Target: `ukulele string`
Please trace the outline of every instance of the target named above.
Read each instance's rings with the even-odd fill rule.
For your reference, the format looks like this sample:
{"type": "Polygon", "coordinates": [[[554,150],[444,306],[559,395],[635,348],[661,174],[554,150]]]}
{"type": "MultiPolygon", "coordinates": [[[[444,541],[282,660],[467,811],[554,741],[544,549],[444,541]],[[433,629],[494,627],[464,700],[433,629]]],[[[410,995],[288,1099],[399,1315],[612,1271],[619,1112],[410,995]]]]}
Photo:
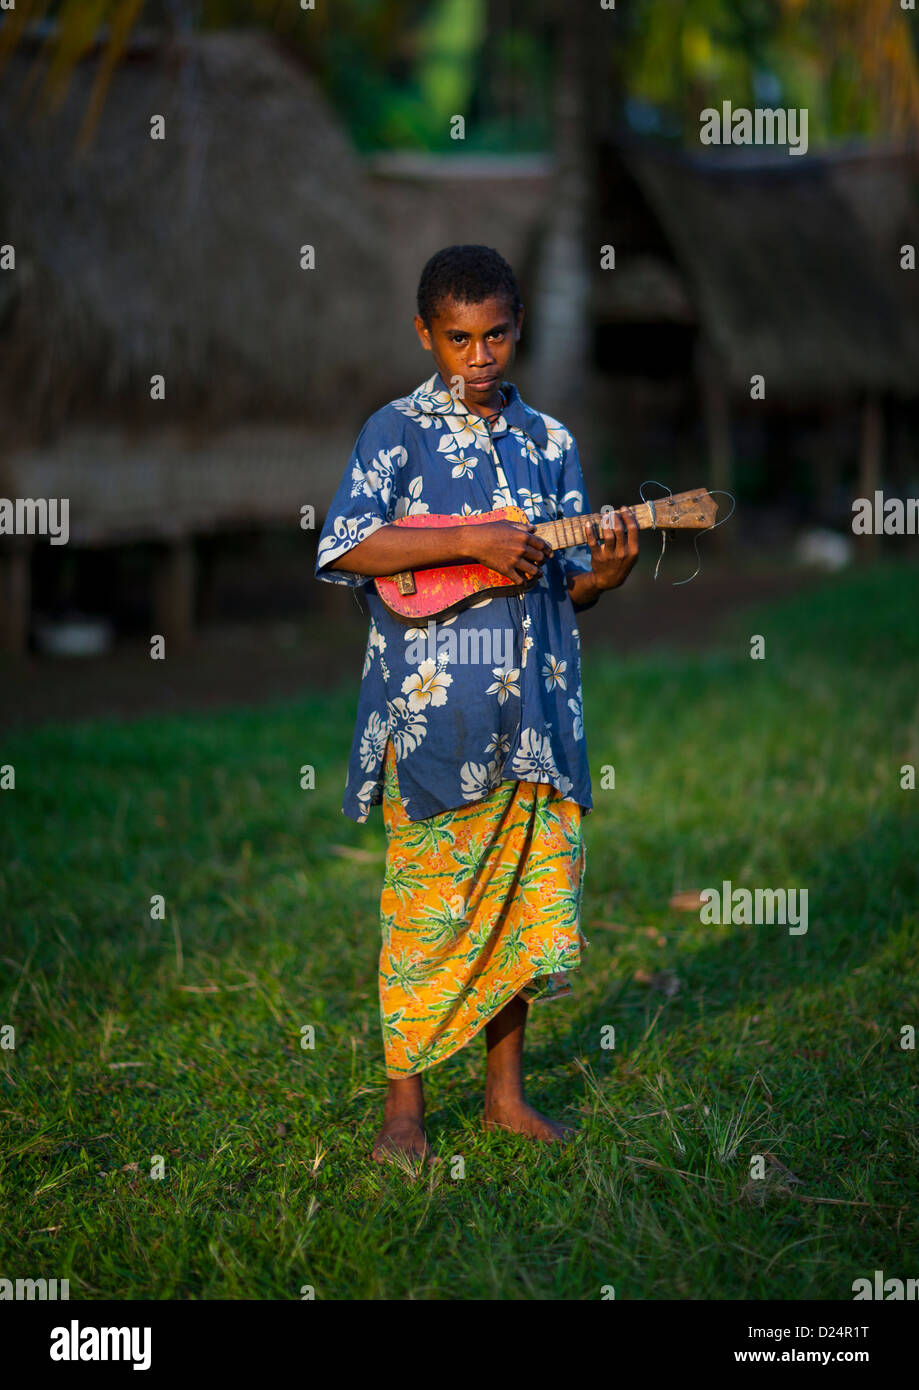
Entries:
{"type": "Polygon", "coordinates": [[[709,489],[709,495],[721,494],[730,497],[732,504],[731,512],[711,526],[693,535],[693,541],[697,562],[697,567],[693,574],[683,581],[673,581],[673,587],[688,583],[700,573],[702,568],[702,563],[698,547],[700,535],[712,531],[722,525],[730,519],[736,509],[736,499],[732,493],[722,489],[709,489]]]}
{"type": "MultiPolygon", "coordinates": [[[[689,583],[701,572],[702,564],[698,543],[700,535],[718,528],[730,519],[736,509],[736,499],[732,493],[722,489],[708,489],[710,497],[719,494],[728,496],[732,503],[731,512],[711,526],[693,534],[693,544],[698,565],[692,575],[681,581],[671,581],[674,587],[689,583]]],[[[644,487],[652,484],[663,488],[668,496],[672,496],[672,489],[657,480],[645,480],[639,490],[642,502],[650,506],[652,521],[652,529],[658,529],[655,516],[654,499],[646,499],[644,495],[644,487]]],[[[661,529],[662,546],[653,576],[656,581],[666,547],[667,531],[661,529]]]]}
{"type": "MultiPolygon", "coordinates": [[[[672,490],[666,485],[656,480],[645,480],[639,490],[642,502],[649,506],[652,520],[652,529],[658,530],[654,505],[654,499],[646,499],[644,495],[644,488],[651,484],[661,487],[668,496],[672,496],[672,490]]],[[[657,561],[653,577],[656,581],[666,548],[667,532],[661,528],[661,536],[662,542],[661,551],[657,561]]]]}
{"type": "Polygon", "coordinates": [[[666,549],[667,533],[665,529],[661,531],[662,544],[660,553],[657,560],[653,577],[656,580],[658,576],[659,569],[666,549]]]}

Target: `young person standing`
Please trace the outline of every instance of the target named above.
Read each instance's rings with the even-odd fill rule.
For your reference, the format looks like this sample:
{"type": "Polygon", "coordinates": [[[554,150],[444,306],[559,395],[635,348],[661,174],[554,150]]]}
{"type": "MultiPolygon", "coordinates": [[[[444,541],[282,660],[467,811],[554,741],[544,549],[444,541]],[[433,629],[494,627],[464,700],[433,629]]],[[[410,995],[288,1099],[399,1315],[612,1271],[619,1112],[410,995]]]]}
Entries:
{"type": "Polygon", "coordinates": [[[465,1046],[484,1027],[486,1042],[485,1123],[549,1142],[567,1139],[572,1131],[527,1104],[522,1084],[522,1054],[529,1003],[570,993],[569,974],[579,966],[583,939],[579,919],[584,863],[580,820],[592,805],[583,723],[577,614],[626,579],[638,555],[638,527],[630,510],[617,515],[586,546],[555,552],[534,533],[534,523],[589,511],[575,441],[562,424],[528,406],[505,380],[523,324],[523,309],[513,271],[498,253],[484,246],[452,246],[431,257],[420,278],[415,328],[438,370],[412,393],[381,408],[364,425],[320,536],[316,572],[320,579],[364,587],[372,615],[343,812],[359,822],[381,801],[388,844],[381,907],[380,1000],[388,1094],[373,1157],[426,1156],[422,1072],[465,1046]],[[517,582],[536,581],[525,593],[491,596],[436,626],[456,635],[416,658],[427,631],[408,628],[391,615],[372,588],[373,577],[469,561],[484,564],[517,582]],[[457,516],[457,525],[425,529],[393,526],[398,517],[427,513],[457,516]],[[463,525],[460,518],[520,506],[531,520],[527,525],[501,521],[463,525]],[[484,653],[485,660],[457,661],[456,652],[484,653]]]}

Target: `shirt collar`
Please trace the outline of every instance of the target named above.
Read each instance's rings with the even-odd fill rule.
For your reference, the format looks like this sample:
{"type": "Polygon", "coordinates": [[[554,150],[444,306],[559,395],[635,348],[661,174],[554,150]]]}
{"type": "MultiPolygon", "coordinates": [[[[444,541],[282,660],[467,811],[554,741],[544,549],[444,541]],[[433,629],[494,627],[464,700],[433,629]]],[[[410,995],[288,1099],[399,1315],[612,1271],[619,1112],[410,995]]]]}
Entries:
{"type": "MultiPolygon", "coordinates": [[[[470,410],[463,400],[453,396],[438,370],[407,397],[413,407],[427,414],[455,418],[459,426],[466,423],[484,422],[483,418],[470,410]]],[[[548,431],[543,417],[523,401],[515,385],[509,382],[503,382],[508,399],[499,416],[490,427],[492,435],[500,435],[509,429],[519,431],[530,437],[539,448],[544,449],[548,443],[548,431]]]]}

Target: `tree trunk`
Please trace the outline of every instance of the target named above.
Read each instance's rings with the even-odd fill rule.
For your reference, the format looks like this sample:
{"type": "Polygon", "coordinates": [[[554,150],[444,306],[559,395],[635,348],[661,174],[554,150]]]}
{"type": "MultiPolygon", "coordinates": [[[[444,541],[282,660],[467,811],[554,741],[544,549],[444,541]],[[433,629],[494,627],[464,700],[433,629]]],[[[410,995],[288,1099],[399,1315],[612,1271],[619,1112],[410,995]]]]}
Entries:
{"type": "Polygon", "coordinates": [[[563,414],[577,397],[590,366],[591,340],[589,308],[590,269],[587,245],[589,201],[588,155],[585,125],[585,96],[582,83],[583,33],[575,8],[561,28],[556,98],[556,167],[550,212],[540,256],[535,300],[532,312],[529,384],[533,400],[542,408],[563,414]]]}

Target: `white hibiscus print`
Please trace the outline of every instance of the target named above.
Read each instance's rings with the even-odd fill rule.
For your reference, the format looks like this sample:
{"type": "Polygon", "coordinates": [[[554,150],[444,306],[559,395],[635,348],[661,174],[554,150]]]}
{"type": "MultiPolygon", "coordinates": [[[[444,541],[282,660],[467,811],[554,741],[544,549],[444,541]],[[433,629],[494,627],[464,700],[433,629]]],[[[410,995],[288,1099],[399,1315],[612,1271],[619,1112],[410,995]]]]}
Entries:
{"type": "Polygon", "coordinates": [[[389,719],[389,733],[392,738],[397,759],[401,759],[418,747],[428,731],[426,716],[411,709],[405,699],[398,697],[387,703],[389,719]]]}
{"type": "Polygon", "coordinates": [[[393,402],[394,408],[419,425],[422,429],[428,429],[433,425],[440,429],[441,422],[430,414],[418,408],[411,403],[411,398],[405,398],[393,402]]]}
{"type": "Polygon", "coordinates": [[[513,695],[519,697],[520,693],[519,681],[520,673],[519,668],[500,668],[493,668],[492,672],[496,679],[486,690],[487,694],[496,694],[500,705],[505,704],[508,698],[513,695]]]}
{"type": "Polygon", "coordinates": [[[455,454],[446,454],[446,461],[453,465],[451,475],[454,479],[458,479],[470,476],[476,467],[478,460],[475,455],[455,454]]]}
{"type": "Polygon", "coordinates": [[[560,775],[553,756],[549,735],[542,736],[533,728],[527,728],[522,733],[519,747],[512,763],[512,771],[526,780],[546,781],[555,786],[566,796],[573,784],[570,778],[560,775]]]}
{"type": "Polygon", "coordinates": [[[452,398],[449,393],[441,389],[436,389],[434,385],[436,374],[434,374],[400,403],[398,408],[408,414],[414,408],[418,408],[424,416],[425,426],[432,424],[439,429],[442,425],[442,417],[435,413],[452,403],[452,398]]]}
{"type": "Polygon", "coordinates": [[[464,763],[460,770],[460,782],[462,794],[465,800],[470,801],[479,799],[488,793],[490,789],[490,768],[484,764],[469,761],[464,763]]]}
{"type": "MultiPolygon", "coordinates": [[[[571,514],[576,515],[580,515],[583,511],[584,501],[583,494],[577,490],[569,490],[560,500],[560,505],[563,510],[569,503],[571,507],[571,514]]],[[[563,511],[562,515],[568,515],[568,512],[563,511]]]]}
{"type": "Polygon", "coordinates": [[[573,736],[576,741],[583,739],[584,733],[582,701],[580,696],[575,696],[568,700],[568,706],[572,713],[573,719],[572,728],[573,736]]]}
{"type": "Polygon", "coordinates": [[[470,801],[478,799],[494,788],[500,780],[505,756],[509,750],[510,742],[509,737],[497,734],[492,735],[485,751],[495,753],[494,757],[486,764],[469,761],[461,766],[461,788],[464,799],[470,801]]]}
{"type": "Polygon", "coordinates": [[[521,434],[520,454],[535,466],[538,466],[541,460],[541,453],[534,441],[527,434],[521,434]]]}
{"type": "Polygon", "coordinates": [[[544,507],[549,510],[549,506],[542,494],[533,492],[526,488],[518,488],[518,495],[522,505],[532,520],[538,520],[544,507]]]}
{"type": "Polygon", "coordinates": [[[398,499],[394,511],[394,517],[398,518],[408,515],[426,514],[430,511],[428,504],[421,499],[423,488],[423,478],[419,476],[409,482],[407,488],[407,496],[403,496],[398,499]]]}
{"type": "Polygon", "coordinates": [[[448,415],[446,419],[447,433],[440,440],[438,446],[439,452],[450,452],[477,444],[477,435],[471,425],[466,423],[465,417],[457,415],[448,415]]]}
{"type": "Polygon", "coordinates": [[[543,412],[542,417],[547,430],[548,440],[544,453],[551,462],[558,459],[572,447],[573,441],[571,434],[561,423],[543,412]]]}
{"type": "Polygon", "coordinates": [[[366,772],[377,769],[384,753],[389,731],[386,725],[377,711],[373,711],[369,717],[359,745],[359,754],[361,769],[366,772]]]}
{"type": "Polygon", "coordinates": [[[357,799],[360,813],[359,820],[366,821],[368,817],[373,793],[378,784],[375,780],[366,780],[357,793],[357,799]]]}
{"type": "Polygon", "coordinates": [[[352,518],[337,517],[334,522],[332,532],[321,541],[318,548],[318,556],[321,564],[326,564],[345,554],[361,541],[386,523],[378,516],[367,514],[352,518]]]}
{"type": "Polygon", "coordinates": [[[552,653],[547,653],[545,662],[542,668],[542,674],[545,679],[545,687],[548,692],[557,687],[567,689],[567,682],[564,674],[567,668],[567,662],[558,660],[552,653]]]}
{"type": "MultiPolygon", "coordinates": [[[[409,627],[404,630],[404,638],[406,642],[421,640],[428,640],[429,636],[429,628],[426,626],[421,628],[417,627],[409,627]]],[[[436,630],[449,626],[456,622],[459,615],[456,614],[451,617],[446,619],[437,619],[435,625],[435,641],[436,639],[436,630]]]]}
{"type": "Polygon", "coordinates": [[[371,666],[375,649],[379,651],[381,655],[386,648],[386,640],[376,627],[375,622],[371,619],[370,628],[362,675],[366,676],[371,666]]]}
{"type": "Polygon", "coordinates": [[[421,663],[416,674],[406,678],[401,687],[403,694],[408,695],[408,706],[413,711],[423,710],[429,704],[435,707],[444,705],[447,700],[447,687],[453,682],[453,677],[438,668],[433,660],[427,659],[421,663]]]}
{"type": "Polygon", "coordinates": [[[351,495],[380,496],[383,501],[387,503],[391,491],[394,471],[405,462],[408,456],[404,446],[396,446],[391,449],[380,450],[377,455],[364,466],[356,458],[352,465],[352,482],[351,495]]]}

